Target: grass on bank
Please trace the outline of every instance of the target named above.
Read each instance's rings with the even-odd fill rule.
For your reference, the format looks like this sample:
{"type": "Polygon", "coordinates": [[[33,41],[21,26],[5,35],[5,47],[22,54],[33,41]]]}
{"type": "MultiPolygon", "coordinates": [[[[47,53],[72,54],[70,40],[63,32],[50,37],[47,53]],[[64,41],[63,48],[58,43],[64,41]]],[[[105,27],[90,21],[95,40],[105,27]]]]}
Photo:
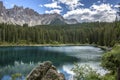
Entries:
{"type": "Polygon", "coordinates": [[[120,44],[116,44],[113,48],[112,50],[108,51],[103,54],[101,64],[104,69],[108,70],[108,74],[107,72],[106,74],[102,76],[90,67],[91,66],[85,65],[81,66],[77,64],[75,64],[72,70],[75,74],[75,80],[120,80],[120,44]]]}

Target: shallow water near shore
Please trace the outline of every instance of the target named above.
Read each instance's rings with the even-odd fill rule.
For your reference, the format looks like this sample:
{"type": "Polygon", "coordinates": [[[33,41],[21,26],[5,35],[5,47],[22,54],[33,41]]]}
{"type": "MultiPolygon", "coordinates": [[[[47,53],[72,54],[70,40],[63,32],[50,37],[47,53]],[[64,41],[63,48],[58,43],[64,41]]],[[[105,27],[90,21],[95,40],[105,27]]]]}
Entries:
{"type": "Polygon", "coordinates": [[[100,67],[100,63],[101,57],[104,52],[103,50],[97,47],[89,46],[26,46],[22,47],[22,46],[2,47],[1,45],[0,50],[0,78],[3,80],[11,80],[11,75],[17,73],[21,73],[23,75],[22,79],[24,80],[24,76],[25,76],[36,66],[40,63],[44,61],[48,61],[48,60],[53,62],[53,64],[57,67],[58,71],[64,73],[67,80],[71,80],[74,78],[72,78],[74,74],[71,70],[72,67],[73,69],[74,63],[77,63],[81,65],[87,64],[89,65],[98,72],[102,75],[103,74],[105,74],[105,70],[100,67]]]}

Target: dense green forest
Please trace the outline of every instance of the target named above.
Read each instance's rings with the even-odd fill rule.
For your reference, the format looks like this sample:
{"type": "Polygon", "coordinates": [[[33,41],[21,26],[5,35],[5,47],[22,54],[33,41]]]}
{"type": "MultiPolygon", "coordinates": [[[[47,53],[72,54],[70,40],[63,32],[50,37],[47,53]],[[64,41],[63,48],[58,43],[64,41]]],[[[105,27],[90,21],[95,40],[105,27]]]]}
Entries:
{"type": "Polygon", "coordinates": [[[110,23],[102,22],[92,22],[90,23],[83,23],[71,25],[41,25],[30,27],[29,28],[27,24],[25,24],[22,26],[18,25],[14,25],[6,24],[4,23],[0,24],[0,44],[8,43],[23,44],[71,44],[69,43],[76,44],[84,44],[86,43],[91,44],[95,44],[103,46],[113,46],[116,42],[120,42],[120,22],[114,22],[110,23]]]}
{"type": "MultiPolygon", "coordinates": [[[[81,79],[82,75],[86,74],[85,75],[85,80],[116,80],[117,77],[119,80],[120,68],[120,58],[119,60],[120,52],[120,45],[116,46],[113,45],[117,44],[115,43],[120,43],[120,21],[118,22],[113,22],[109,23],[105,22],[97,22],[83,23],[71,25],[63,24],[65,25],[39,25],[31,27],[30,27],[26,24],[22,25],[24,26],[16,25],[1,23],[0,26],[0,45],[8,44],[6,45],[13,44],[17,44],[15,45],[24,44],[63,44],[94,44],[103,46],[114,46],[113,48],[114,49],[109,52],[105,53],[102,58],[102,63],[101,65],[111,73],[105,74],[107,75],[102,76],[95,71],[90,68],[89,66],[85,66],[81,67],[79,65],[75,65],[75,69],[74,67],[73,70],[77,75],[76,76],[77,80],[81,79]],[[89,69],[87,74],[85,73],[86,69],[89,69]]],[[[63,60],[66,59],[66,55],[63,59],[63,60]]],[[[44,61],[44,58],[40,58],[38,59],[43,59],[44,61]]],[[[22,55],[17,55],[20,56],[24,56],[22,55]]],[[[71,58],[70,56],[71,60],[74,60],[71,58]]],[[[59,55],[62,56],[64,55],[59,55]]],[[[11,57],[11,54],[10,55],[11,57]]]]}

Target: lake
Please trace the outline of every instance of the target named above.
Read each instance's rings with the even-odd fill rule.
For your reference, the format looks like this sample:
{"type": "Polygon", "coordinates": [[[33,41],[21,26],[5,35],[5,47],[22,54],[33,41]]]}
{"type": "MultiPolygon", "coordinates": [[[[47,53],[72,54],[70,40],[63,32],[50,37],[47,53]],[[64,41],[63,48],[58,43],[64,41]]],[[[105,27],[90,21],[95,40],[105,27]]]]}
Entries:
{"type": "Polygon", "coordinates": [[[81,65],[87,64],[91,66],[93,68],[97,70],[100,74],[104,74],[105,73],[104,68],[103,70],[101,66],[100,68],[100,63],[101,57],[104,52],[103,50],[97,47],[89,46],[14,46],[12,47],[0,47],[0,79],[5,80],[9,80],[11,79],[10,75],[17,73],[21,73],[23,76],[23,80],[24,80],[24,76],[26,76],[35,66],[44,61],[48,61],[48,60],[53,62],[53,64],[57,67],[58,71],[64,73],[66,77],[67,80],[72,80],[72,78],[74,74],[71,70],[71,67],[72,69],[74,65],[72,64],[77,63],[81,65]]]}

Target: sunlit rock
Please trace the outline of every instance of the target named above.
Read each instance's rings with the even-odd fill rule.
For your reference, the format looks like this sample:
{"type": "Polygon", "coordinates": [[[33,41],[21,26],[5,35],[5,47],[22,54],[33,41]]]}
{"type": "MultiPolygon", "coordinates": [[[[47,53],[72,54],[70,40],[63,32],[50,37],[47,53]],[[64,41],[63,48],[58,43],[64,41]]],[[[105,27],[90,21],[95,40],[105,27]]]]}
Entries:
{"type": "Polygon", "coordinates": [[[41,64],[32,70],[30,74],[28,75],[26,79],[29,80],[65,80],[65,78],[63,74],[62,73],[58,73],[56,67],[54,67],[50,61],[46,61],[48,62],[43,62],[45,63],[41,64]]]}

